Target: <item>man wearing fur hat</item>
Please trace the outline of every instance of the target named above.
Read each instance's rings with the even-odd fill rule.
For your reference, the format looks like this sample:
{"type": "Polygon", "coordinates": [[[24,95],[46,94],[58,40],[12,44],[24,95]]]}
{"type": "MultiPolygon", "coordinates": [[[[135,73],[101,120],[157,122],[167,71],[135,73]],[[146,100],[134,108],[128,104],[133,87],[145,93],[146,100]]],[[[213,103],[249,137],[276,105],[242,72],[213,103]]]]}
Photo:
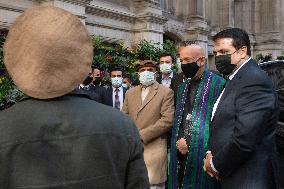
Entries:
{"type": "Polygon", "coordinates": [[[130,116],[135,122],[144,145],[144,156],[150,182],[151,186],[151,189],[165,189],[165,182],[167,178],[167,134],[172,126],[174,111],[174,101],[173,97],[174,95],[172,90],[156,82],[155,74],[157,66],[157,63],[150,60],[142,60],[135,66],[139,74],[140,85],[130,89],[126,92],[125,99],[122,111],[130,116]]]}
{"type": "Polygon", "coordinates": [[[16,19],[15,23],[10,29],[4,48],[4,60],[6,67],[14,82],[28,97],[10,108],[0,112],[0,184],[1,188],[66,189],[104,189],[113,188],[118,189],[149,188],[147,173],[143,158],[143,147],[140,141],[138,132],[132,121],[120,112],[91,100],[73,90],[83,81],[91,65],[93,54],[93,50],[90,37],[84,26],[77,17],[61,9],[53,7],[38,7],[28,10],[16,19]]]}

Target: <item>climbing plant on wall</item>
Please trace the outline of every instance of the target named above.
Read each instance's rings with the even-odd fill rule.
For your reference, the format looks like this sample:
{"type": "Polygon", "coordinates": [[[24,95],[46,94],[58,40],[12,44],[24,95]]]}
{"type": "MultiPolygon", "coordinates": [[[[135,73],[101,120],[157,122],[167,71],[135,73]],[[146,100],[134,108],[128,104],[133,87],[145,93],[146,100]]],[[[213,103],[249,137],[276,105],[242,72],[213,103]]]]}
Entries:
{"type": "MultiPolygon", "coordinates": [[[[129,77],[137,84],[138,80],[136,72],[135,67],[136,62],[140,59],[150,59],[156,61],[158,61],[160,54],[170,54],[175,57],[176,52],[175,47],[173,43],[167,40],[164,44],[155,43],[150,41],[142,40],[139,43],[135,48],[130,48],[125,46],[124,43],[114,44],[108,44],[104,43],[100,37],[96,36],[92,36],[92,40],[94,48],[94,55],[92,65],[101,69],[102,71],[103,78],[102,78],[105,83],[109,83],[109,78],[108,71],[113,67],[119,67],[123,69],[124,73],[129,77]]],[[[2,110],[9,107],[21,99],[23,95],[17,88],[13,83],[5,69],[3,58],[3,47],[5,40],[5,34],[0,35],[0,110],[2,110]]]]}

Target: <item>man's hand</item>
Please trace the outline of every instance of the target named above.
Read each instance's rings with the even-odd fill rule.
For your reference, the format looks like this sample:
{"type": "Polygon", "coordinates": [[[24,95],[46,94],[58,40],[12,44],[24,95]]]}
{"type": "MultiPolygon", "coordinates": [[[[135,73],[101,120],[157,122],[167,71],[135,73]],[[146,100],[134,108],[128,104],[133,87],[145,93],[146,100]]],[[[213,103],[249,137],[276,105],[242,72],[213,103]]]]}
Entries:
{"type": "Polygon", "coordinates": [[[203,168],[205,172],[206,171],[208,175],[211,175],[209,176],[214,177],[218,180],[219,180],[218,173],[213,170],[211,166],[210,162],[213,157],[210,151],[207,153],[205,160],[204,158],[204,164],[203,168]]]}
{"type": "Polygon", "coordinates": [[[188,153],[188,147],[185,139],[183,138],[179,139],[176,143],[176,146],[180,153],[184,155],[188,153]]]}

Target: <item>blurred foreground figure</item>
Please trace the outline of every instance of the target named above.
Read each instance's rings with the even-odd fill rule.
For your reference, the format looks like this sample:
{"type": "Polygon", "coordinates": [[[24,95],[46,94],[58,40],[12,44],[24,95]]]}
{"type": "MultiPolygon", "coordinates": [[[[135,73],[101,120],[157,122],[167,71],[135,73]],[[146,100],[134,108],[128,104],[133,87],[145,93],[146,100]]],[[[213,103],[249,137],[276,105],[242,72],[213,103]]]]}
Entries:
{"type": "Polygon", "coordinates": [[[4,49],[4,60],[8,71],[15,83],[27,96],[23,101],[4,111],[0,112],[0,160],[1,164],[0,171],[0,188],[31,188],[36,189],[40,188],[53,189],[106,189],[111,188],[120,189],[149,188],[147,173],[143,157],[143,149],[137,129],[131,120],[118,111],[89,99],[85,96],[73,90],[82,82],[89,71],[93,55],[93,50],[90,37],[84,26],[77,17],[61,9],[53,7],[38,7],[28,10],[17,18],[9,33],[4,49]]]}

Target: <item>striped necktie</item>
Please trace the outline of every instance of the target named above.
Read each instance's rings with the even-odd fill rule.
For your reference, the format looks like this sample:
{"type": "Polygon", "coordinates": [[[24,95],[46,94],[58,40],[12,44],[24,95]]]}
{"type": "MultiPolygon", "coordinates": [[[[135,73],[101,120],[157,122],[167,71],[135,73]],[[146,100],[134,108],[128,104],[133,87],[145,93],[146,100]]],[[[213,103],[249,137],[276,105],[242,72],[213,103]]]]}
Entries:
{"type": "Polygon", "coordinates": [[[115,90],[115,108],[120,110],[120,104],[119,95],[118,92],[119,94],[119,90],[117,87],[115,90]]]}

